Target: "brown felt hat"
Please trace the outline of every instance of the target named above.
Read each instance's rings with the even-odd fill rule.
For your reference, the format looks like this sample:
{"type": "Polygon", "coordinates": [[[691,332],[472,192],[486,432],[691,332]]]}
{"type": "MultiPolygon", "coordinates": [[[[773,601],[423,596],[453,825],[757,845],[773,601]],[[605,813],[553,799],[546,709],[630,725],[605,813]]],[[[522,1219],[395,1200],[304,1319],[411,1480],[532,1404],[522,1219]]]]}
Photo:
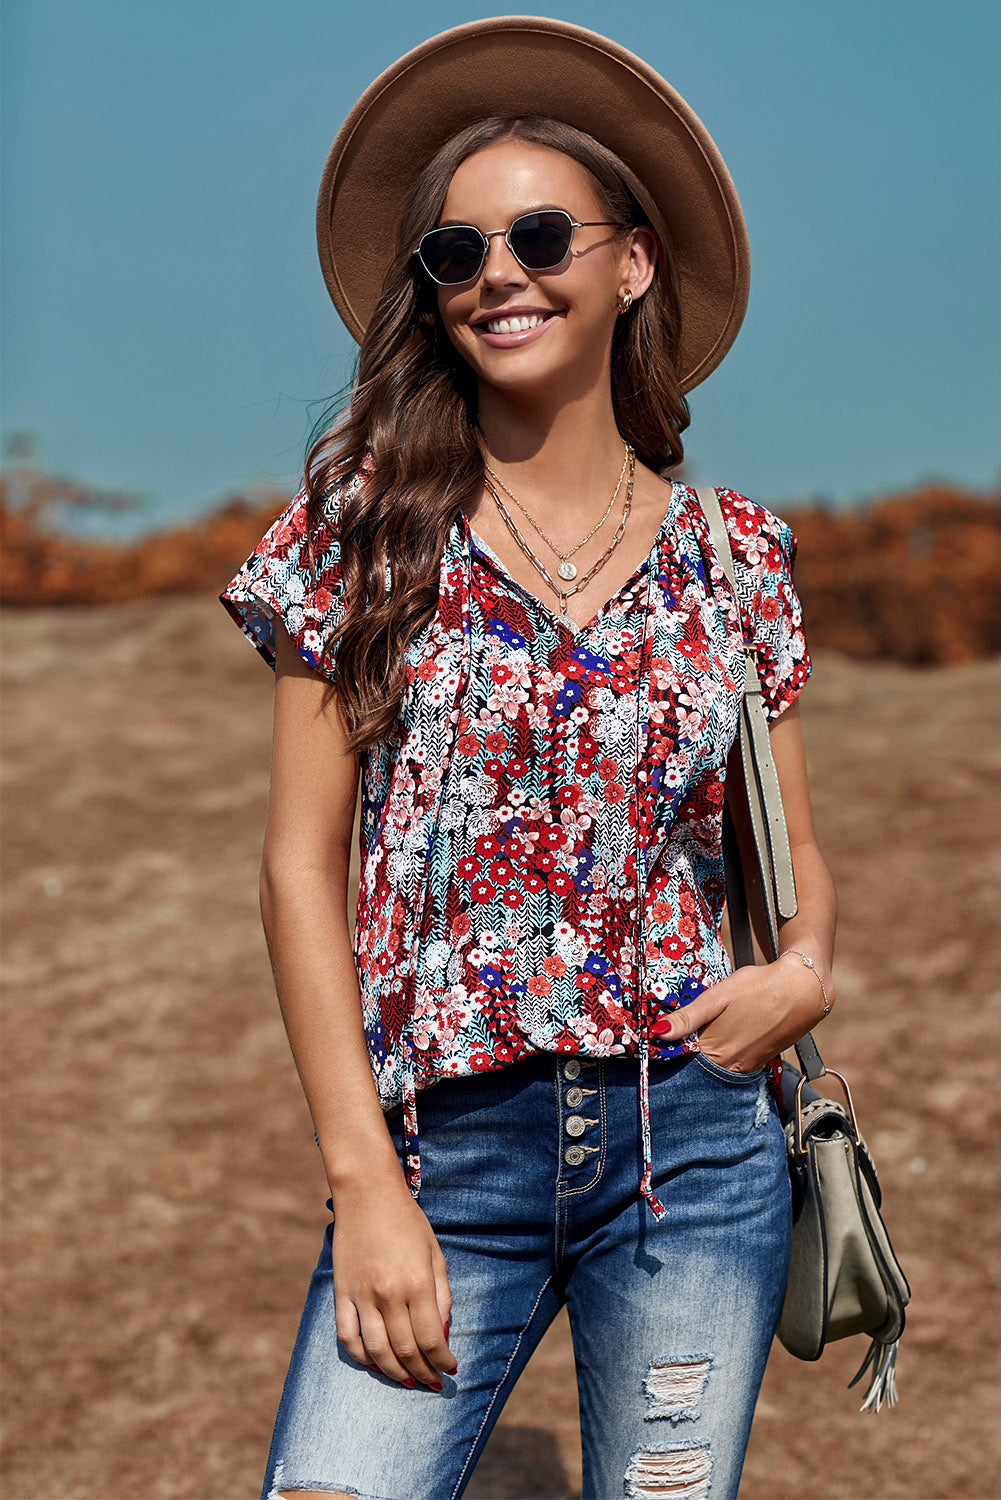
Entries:
{"type": "Polygon", "coordinates": [[[492,115],[546,115],[582,129],[614,152],[631,168],[652,199],[654,228],[664,234],[678,271],[682,310],[679,369],[684,392],[710,375],[733,343],[746,310],[749,286],[749,246],[739,198],[717,146],[690,106],[652,67],[622,46],[584,27],[543,17],[503,16],[468,23],[438,34],[397,60],[371,84],[347,116],[328,155],[318,198],[317,231],[320,260],[330,296],[353,337],[361,342],[395,250],[400,205],[414,178],[455,131],[492,115]]]}

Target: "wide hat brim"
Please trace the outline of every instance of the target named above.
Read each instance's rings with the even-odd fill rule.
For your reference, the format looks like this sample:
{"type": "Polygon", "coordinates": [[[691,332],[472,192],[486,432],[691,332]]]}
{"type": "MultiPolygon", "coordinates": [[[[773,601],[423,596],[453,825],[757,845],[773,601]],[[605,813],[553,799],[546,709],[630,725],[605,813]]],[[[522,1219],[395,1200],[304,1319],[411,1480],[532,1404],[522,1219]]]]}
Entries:
{"type": "Polygon", "coordinates": [[[734,341],[746,310],[749,287],[749,248],[742,208],[724,160],[704,124],[677,91],[637,55],[593,31],[547,17],[506,16],[471,22],[436,35],[396,61],[371,84],[352,109],[332,145],[322,177],[317,206],[317,241],[323,274],[334,305],[354,338],[361,343],[395,249],[401,203],[414,179],[444,142],[469,123],[493,115],[546,115],[570,124],[597,138],[627,164],[647,190],[667,230],[679,280],[682,322],[678,369],[683,392],[693,388],[716,368],[734,341]]]}

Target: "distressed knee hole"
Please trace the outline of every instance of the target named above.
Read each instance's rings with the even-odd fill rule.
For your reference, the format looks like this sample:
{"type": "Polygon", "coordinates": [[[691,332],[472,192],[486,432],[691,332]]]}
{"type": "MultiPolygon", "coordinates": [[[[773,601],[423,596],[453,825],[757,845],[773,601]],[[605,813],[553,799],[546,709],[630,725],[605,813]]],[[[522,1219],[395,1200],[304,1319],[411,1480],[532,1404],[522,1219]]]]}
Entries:
{"type": "Polygon", "coordinates": [[[640,1451],[631,1459],[625,1475],[627,1495],[639,1500],[675,1497],[679,1500],[708,1500],[712,1467],[711,1449],[707,1443],[693,1443],[640,1451]]]}
{"type": "Polygon", "coordinates": [[[335,1491],[324,1490],[313,1483],[307,1483],[301,1486],[291,1485],[284,1481],[285,1463],[284,1458],[279,1458],[276,1463],[272,1486],[267,1495],[267,1500],[296,1500],[300,1497],[323,1495],[325,1499],[334,1500],[343,1495],[356,1496],[358,1492],[340,1487],[335,1491]]]}
{"type": "Polygon", "coordinates": [[[695,1416],[708,1379],[712,1361],[708,1355],[652,1363],[643,1386],[651,1403],[644,1419],[667,1418],[673,1420],[691,1419],[695,1416]]]}

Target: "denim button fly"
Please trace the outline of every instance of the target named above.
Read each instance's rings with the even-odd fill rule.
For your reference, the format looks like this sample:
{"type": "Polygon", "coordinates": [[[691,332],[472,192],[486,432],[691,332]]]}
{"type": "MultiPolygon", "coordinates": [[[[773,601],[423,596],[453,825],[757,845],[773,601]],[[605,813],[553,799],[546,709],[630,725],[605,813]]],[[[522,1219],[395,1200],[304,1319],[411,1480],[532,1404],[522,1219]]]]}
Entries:
{"type": "Polygon", "coordinates": [[[571,1165],[579,1165],[584,1161],[586,1153],[584,1149],[578,1145],[574,1145],[566,1149],[564,1155],[565,1161],[571,1165]]]}
{"type": "Polygon", "coordinates": [[[574,1086],[569,1089],[566,1095],[566,1104],[571,1108],[575,1108],[580,1105],[584,1098],[584,1094],[581,1088],[574,1086]]]}
{"type": "Polygon", "coordinates": [[[564,1065],[563,1071],[566,1079],[573,1080],[579,1076],[581,1069],[580,1061],[576,1058],[570,1058],[564,1065]]]}
{"type": "Polygon", "coordinates": [[[580,1115],[572,1115],[567,1118],[565,1129],[567,1133],[574,1137],[582,1135],[586,1127],[586,1122],[580,1115]]]}

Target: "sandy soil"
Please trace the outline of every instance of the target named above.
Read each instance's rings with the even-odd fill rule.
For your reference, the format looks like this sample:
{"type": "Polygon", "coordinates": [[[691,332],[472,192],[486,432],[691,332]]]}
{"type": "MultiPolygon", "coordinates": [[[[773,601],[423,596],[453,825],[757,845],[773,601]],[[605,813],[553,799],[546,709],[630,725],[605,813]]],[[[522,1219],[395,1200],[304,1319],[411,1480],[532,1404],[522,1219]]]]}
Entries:
{"type": "MultiPolygon", "coordinates": [[[[5,614],[6,807],[4,929],[6,969],[5,1500],[241,1500],[258,1496],[265,1453],[301,1303],[326,1220],[326,1188],[274,996],[255,892],[269,765],[271,676],[214,600],[197,598],[5,614]]],[[[999,1316],[997,1094],[1001,881],[999,761],[1000,659],[961,667],[912,669],[818,654],[803,710],[819,834],[839,884],[838,1009],[823,1031],[827,1060],[847,1071],[883,1180],[890,1226],[915,1292],[901,1353],[898,1407],[863,1417],[845,1386],[864,1349],[859,1340],[831,1348],[817,1365],[800,1364],[775,1345],[746,1468],[741,1500],[946,1500],[1001,1496],[996,1400],[999,1316]]],[[[500,1419],[467,1493],[474,1500],[552,1500],[579,1495],[579,1435],[569,1331],[563,1316],[550,1329],[500,1419]]]]}

